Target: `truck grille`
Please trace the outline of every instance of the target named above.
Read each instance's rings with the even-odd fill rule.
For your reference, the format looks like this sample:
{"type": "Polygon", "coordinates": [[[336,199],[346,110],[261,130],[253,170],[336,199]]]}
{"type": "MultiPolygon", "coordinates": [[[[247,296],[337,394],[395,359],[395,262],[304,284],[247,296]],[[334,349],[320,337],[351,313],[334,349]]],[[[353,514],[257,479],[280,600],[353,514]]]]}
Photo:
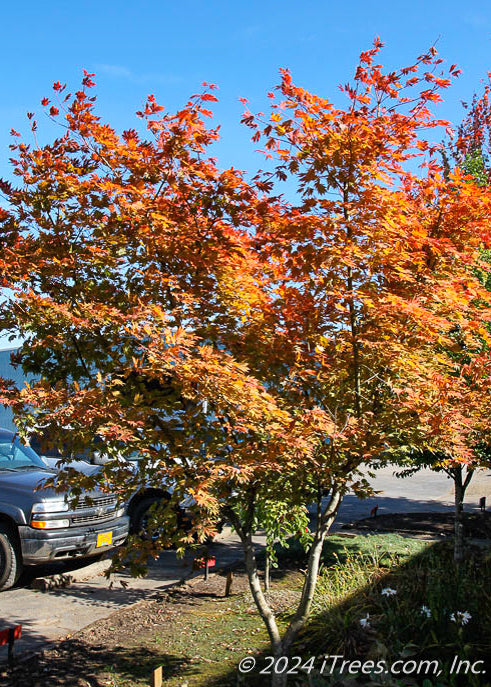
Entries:
{"type": "Polygon", "coordinates": [[[98,496],[90,497],[83,496],[79,499],[75,510],[79,510],[91,508],[96,508],[108,506],[116,506],[117,502],[117,497],[113,495],[98,496]]]}
{"type": "Polygon", "coordinates": [[[76,515],[71,518],[72,522],[72,525],[78,525],[99,522],[106,520],[114,519],[115,513],[115,509],[107,512],[100,514],[95,513],[83,515],[76,515]]]}

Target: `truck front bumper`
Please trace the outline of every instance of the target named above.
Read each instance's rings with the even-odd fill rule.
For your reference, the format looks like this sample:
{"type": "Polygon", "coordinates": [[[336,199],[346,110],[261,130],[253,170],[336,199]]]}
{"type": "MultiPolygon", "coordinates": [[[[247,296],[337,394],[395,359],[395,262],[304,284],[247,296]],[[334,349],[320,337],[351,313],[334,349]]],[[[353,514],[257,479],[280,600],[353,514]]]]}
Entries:
{"type": "Polygon", "coordinates": [[[28,526],[19,526],[22,554],[24,565],[35,564],[75,557],[84,557],[94,555],[122,544],[128,536],[129,526],[129,519],[126,515],[117,519],[108,521],[98,525],[92,525],[54,530],[37,530],[28,526]],[[106,543],[111,532],[111,545],[106,543]],[[99,535],[107,535],[100,538],[99,535]]]}

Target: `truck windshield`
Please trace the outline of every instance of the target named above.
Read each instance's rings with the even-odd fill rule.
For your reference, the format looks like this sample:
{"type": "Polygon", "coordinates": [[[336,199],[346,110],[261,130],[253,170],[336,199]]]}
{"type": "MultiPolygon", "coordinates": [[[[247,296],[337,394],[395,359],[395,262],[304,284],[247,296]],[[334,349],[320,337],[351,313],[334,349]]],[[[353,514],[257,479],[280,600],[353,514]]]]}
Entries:
{"type": "Polygon", "coordinates": [[[21,444],[18,437],[2,432],[0,435],[0,471],[5,470],[44,469],[46,469],[46,465],[38,455],[30,448],[21,444]]]}

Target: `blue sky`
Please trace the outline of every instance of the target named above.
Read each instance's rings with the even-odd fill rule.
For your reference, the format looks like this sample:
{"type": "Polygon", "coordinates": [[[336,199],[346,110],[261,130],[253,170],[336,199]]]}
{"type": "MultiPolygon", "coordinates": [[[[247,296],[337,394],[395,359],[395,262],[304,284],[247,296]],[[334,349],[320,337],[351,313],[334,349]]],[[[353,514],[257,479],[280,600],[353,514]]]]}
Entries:
{"type": "Polygon", "coordinates": [[[135,113],[150,92],[171,112],[177,108],[206,81],[218,84],[220,103],[215,107],[216,119],[222,125],[222,139],[216,151],[221,164],[253,171],[263,164],[239,121],[243,109],[237,98],[248,97],[252,111],[266,108],[266,94],[278,81],[278,69],[288,66],[296,83],[330,99],[341,98],[337,86],[352,77],[359,53],[369,47],[377,34],[386,45],[381,56],[382,63],[394,68],[408,64],[438,39],[437,48],[443,58],[462,67],[463,73],[440,108],[441,116],[458,122],[462,115],[460,100],[470,98],[491,68],[491,3],[485,1],[419,0],[411,4],[395,0],[332,2],[328,0],[281,1],[183,0],[176,2],[161,0],[86,2],[24,0],[18,3],[2,3],[2,40],[0,44],[2,71],[2,98],[0,102],[0,177],[11,177],[8,146],[10,129],[26,130],[25,112],[36,111],[40,126],[40,144],[55,133],[48,122],[44,122],[39,100],[50,95],[53,81],[67,82],[70,90],[77,89],[83,68],[96,73],[99,113],[117,129],[136,125],[135,113]]]}
{"type": "MultiPolygon", "coordinates": [[[[450,118],[461,118],[459,100],[469,98],[491,67],[491,2],[419,0],[411,4],[393,0],[334,2],[317,0],[300,2],[189,0],[174,2],[159,0],[85,2],[25,0],[2,5],[2,99],[0,107],[0,176],[8,176],[8,133],[11,127],[23,129],[26,111],[37,110],[41,124],[40,99],[50,94],[53,81],[67,82],[71,91],[79,85],[82,67],[95,72],[100,112],[114,125],[123,127],[135,124],[133,113],[139,109],[147,94],[152,92],[171,111],[179,107],[205,80],[219,85],[220,104],[214,109],[222,125],[221,162],[249,169],[259,165],[248,142],[249,134],[239,123],[242,107],[237,98],[248,97],[254,110],[266,105],[266,93],[278,82],[278,68],[289,67],[296,82],[326,97],[339,98],[337,86],[351,78],[360,51],[368,48],[376,34],[386,43],[381,60],[392,67],[408,64],[439,37],[438,50],[449,63],[457,62],[464,73],[448,96],[441,113],[450,118]]],[[[41,138],[50,133],[41,129],[41,138]]]]}

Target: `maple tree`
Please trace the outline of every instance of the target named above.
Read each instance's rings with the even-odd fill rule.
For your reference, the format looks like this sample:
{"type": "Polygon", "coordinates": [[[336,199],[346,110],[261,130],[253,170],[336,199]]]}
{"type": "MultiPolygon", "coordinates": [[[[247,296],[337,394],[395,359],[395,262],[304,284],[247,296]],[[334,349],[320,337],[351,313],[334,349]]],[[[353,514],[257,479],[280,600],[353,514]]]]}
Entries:
{"type": "MultiPolygon", "coordinates": [[[[310,411],[297,418],[249,372],[245,361],[234,359],[227,344],[227,331],[239,332],[251,312],[259,317],[269,298],[262,266],[253,246],[252,228],[276,215],[275,202],[267,203],[234,169],[220,171],[205,150],[217,137],[217,130],[205,128],[206,102],[216,99],[210,86],[174,115],[165,115],[151,96],[141,115],[154,139],[148,142],[132,130],[119,135],[98,120],[89,93],[92,75],[86,74],[82,90],[60,99],[59,107],[44,102],[53,118],[64,108],[66,134],[45,147],[13,144],[15,173],[23,178],[19,188],[1,183],[10,203],[2,218],[2,278],[15,294],[2,309],[2,327],[19,329],[26,340],[16,358],[26,371],[40,375],[40,381],[17,392],[4,381],[2,399],[15,408],[18,427],[25,435],[38,428],[69,453],[95,444],[110,457],[97,474],[86,476],[68,469],[58,475],[57,485],[76,494],[97,482],[126,498],[149,483],[174,487],[169,506],[177,505],[188,493],[194,496],[198,516],[191,533],[176,535],[180,546],[213,533],[219,517],[231,515],[245,537],[248,560],[255,560],[251,540],[256,500],[281,499],[294,526],[306,499],[303,484],[290,488],[286,479],[311,453],[310,411]],[[136,473],[120,454],[138,450],[140,457],[136,473]]],[[[165,528],[157,541],[131,538],[126,551],[155,553],[170,540],[165,528]]],[[[163,520],[173,514],[172,507],[159,514],[163,520]]],[[[61,94],[65,87],[55,83],[55,93],[61,94]]]]}
{"type": "MultiPolygon", "coordinates": [[[[456,168],[449,175],[435,157],[438,148],[422,137],[422,131],[449,124],[432,118],[427,103],[440,100],[437,91],[450,83],[434,72],[440,62],[433,49],[417,61],[427,69],[420,78],[434,87],[409,95],[404,89],[419,87],[418,64],[386,75],[373,61],[381,44],[376,44],[373,50],[363,54],[352,85],[344,87],[352,104],[346,111],[293,85],[288,71],[283,73],[280,104],[274,104],[270,122],[260,122],[247,111],[243,121],[255,129],[253,140],[266,139],[266,153],[280,159],[276,174],[281,179],[296,176],[301,204],[285,211],[284,222],[270,225],[260,236],[260,249],[274,269],[277,296],[272,326],[283,325],[275,354],[285,365],[285,332],[290,344],[289,379],[280,376],[281,394],[290,394],[292,408],[312,405],[336,425],[317,450],[319,484],[330,473],[331,484],[345,484],[360,465],[385,455],[406,433],[417,446],[445,447],[452,457],[447,466],[456,479],[468,465],[471,475],[475,460],[482,460],[479,443],[489,437],[489,360],[487,355],[489,307],[483,285],[474,270],[483,247],[490,241],[487,223],[489,197],[483,189],[469,185],[468,170],[456,168]],[[472,353],[472,360],[456,360],[446,354],[455,348],[472,353]],[[409,162],[420,155],[425,165],[416,175],[409,162]]],[[[298,611],[283,641],[285,645],[303,619],[298,611]]],[[[274,364],[265,351],[258,359],[267,359],[269,376],[274,364]]],[[[452,64],[450,76],[458,72],[452,64]]]]}
{"type": "MultiPolygon", "coordinates": [[[[90,446],[98,435],[110,460],[91,477],[64,470],[59,485],[75,491],[96,481],[126,497],[147,483],[174,484],[171,506],[192,493],[197,513],[191,533],[176,535],[180,546],[213,533],[218,518],[227,517],[241,538],[252,595],[266,625],[275,657],[286,655],[308,616],[316,585],[322,547],[345,493],[370,493],[363,471],[408,435],[415,446],[441,442],[464,464],[473,458],[470,433],[488,430],[478,420],[486,393],[489,364],[483,343],[489,344],[487,294],[473,270],[488,239],[489,194],[457,168],[447,175],[437,160],[438,145],[431,142],[433,129],[448,126],[430,111],[458,71],[453,64],[445,76],[434,47],[406,69],[385,73],[376,60],[382,45],[377,39],[372,49],[363,53],[353,81],[341,89],[348,100],[344,109],[295,85],[285,69],[267,120],[245,111],[244,122],[277,162],[274,171],[248,180],[236,169],[221,170],[206,150],[218,138],[218,129],[206,127],[207,103],[215,100],[214,87],[207,85],[176,114],[165,114],[151,95],[141,113],[150,139],[132,129],[119,135],[95,115],[92,74],[85,74],[83,88],[71,96],[60,83],[53,85],[58,102],[42,101],[51,116],[66,127],[64,135],[45,146],[14,143],[14,172],[23,182],[16,188],[2,181],[9,203],[2,212],[2,278],[14,293],[2,310],[2,328],[19,330],[26,339],[17,359],[26,371],[39,373],[40,381],[17,392],[4,382],[1,400],[12,405],[23,433],[41,425],[53,439],[74,450],[90,446]],[[311,502],[315,514],[301,599],[283,635],[260,582],[252,537],[258,524],[267,525],[272,536],[296,529],[311,502]],[[476,355],[456,373],[450,357],[434,352],[455,347],[456,330],[460,341],[476,355]],[[275,194],[275,180],[295,180],[298,200],[291,204],[275,194]],[[136,474],[120,456],[127,450],[141,454],[136,474]],[[271,521],[274,512],[281,513],[283,530],[271,521]]],[[[157,541],[130,540],[129,547],[149,554],[167,541],[163,533],[157,541]]],[[[273,685],[285,684],[286,675],[273,675],[273,685]]]]}

